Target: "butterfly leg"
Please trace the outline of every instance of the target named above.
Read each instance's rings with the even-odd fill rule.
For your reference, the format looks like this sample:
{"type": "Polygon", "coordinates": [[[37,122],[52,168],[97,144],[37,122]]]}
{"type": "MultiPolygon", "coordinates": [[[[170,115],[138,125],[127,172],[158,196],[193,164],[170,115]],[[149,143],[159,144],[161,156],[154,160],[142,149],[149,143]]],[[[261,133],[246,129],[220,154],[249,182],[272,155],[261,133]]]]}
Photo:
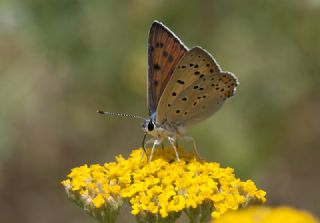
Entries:
{"type": "Polygon", "coordinates": [[[154,142],[151,152],[149,160],[150,163],[152,160],[152,159],[155,147],[160,144],[161,144],[162,140],[156,139],[155,138],[154,142]]]}
{"type": "Polygon", "coordinates": [[[143,151],[140,158],[140,162],[142,159],[144,154],[146,154],[148,160],[148,156],[146,150],[146,140],[147,134],[145,133],[142,141],[142,145],[143,151]]]}
{"type": "Polygon", "coordinates": [[[144,155],[144,153],[147,157],[147,161],[148,159],[148,155],[146,149],[147,145],[152,143],[153,144],[155,140],[155,139],[152,138],[145,141],[145,137],[144,140],[142,144],[143,149],[143,153],[141,155],[140,159],[141,161],[144,155]]]}
{"type": "Polygon", "coordinates": [[[176,141],[177,140],[172,137],[168,137],[168,139],[171,144],[172,145],[176,155],[177,160],[180,162],[180,159],[178,154],[176,144],[175,146],[176,141]]]}
{"type": "Polygon", "coordinates": [[[183,139],[187,141],[191,141],[193,144],[193,150],[196,156],[199,160],[203,160],[202,159],[199,154],[197,148],[196,143],[193,137],[187,136],[183,136],[183,139]]]}

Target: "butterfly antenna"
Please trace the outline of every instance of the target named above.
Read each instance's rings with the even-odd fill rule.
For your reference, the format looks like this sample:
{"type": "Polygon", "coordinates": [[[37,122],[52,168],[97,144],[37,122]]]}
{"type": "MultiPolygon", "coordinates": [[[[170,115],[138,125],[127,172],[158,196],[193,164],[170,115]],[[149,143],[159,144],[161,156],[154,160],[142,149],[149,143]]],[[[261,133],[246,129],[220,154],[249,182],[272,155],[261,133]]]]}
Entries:
{"type": "Polygon", "coordinates": [[[132,114],[120,113],[108,112],[100,110],[97,110],[97,113],[104,115],[117,116],[121,117],[136,118],[141,119],[146,121],[147,119],[137,115],[132,114]]]}

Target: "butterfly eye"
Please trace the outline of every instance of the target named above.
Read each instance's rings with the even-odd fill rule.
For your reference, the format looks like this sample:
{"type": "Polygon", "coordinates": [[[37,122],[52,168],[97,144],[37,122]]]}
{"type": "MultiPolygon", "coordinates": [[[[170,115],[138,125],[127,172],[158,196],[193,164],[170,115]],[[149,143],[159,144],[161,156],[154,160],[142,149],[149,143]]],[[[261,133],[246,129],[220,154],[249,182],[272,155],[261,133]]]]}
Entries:
{"type": "Polygon", "coordinates": [[[149,122],[147,127],[148,129],[148,131],[153,131],[154,129],[154,124],[151,119],[150,122],[149,122]]]}

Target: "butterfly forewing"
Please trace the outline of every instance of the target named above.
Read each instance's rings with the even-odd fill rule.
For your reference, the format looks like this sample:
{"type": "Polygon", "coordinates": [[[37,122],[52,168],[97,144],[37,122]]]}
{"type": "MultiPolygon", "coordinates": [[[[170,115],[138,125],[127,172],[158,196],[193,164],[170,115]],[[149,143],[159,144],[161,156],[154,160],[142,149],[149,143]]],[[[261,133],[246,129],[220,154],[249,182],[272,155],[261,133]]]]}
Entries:
{"type": "Polygon", "coordinates": [[[148,44],[148,101],[149,115],[151,115],[156,111],[158,103],[163,92],[174,70],[181,58],[188,50],[180,40],[166,27],[162,23],[155,21],[152,25],[150,30],[148,44]]]}
{"type": "Polygon", "coordinates": [[[221,107],[225,99],[233,95],[238,82],[235,76],[228,72],[223,72],[215,60],[204,50],[198,47],[195,47],[186,53],[182,58],[174,71],[170,80],[161,97],[158,107],[156,121],[161,124],[166,123],[173,126],[184,126],[196,123],[209,117],[221,107]]]}

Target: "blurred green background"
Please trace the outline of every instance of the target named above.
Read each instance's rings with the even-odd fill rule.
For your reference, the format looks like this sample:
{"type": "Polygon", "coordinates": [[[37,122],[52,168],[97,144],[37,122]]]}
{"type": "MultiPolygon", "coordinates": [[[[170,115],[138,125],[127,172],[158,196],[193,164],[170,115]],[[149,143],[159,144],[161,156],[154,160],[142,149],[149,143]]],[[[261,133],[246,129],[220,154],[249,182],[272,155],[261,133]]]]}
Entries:
{"type": "MultiPolygon", "coordinates": [[[[139,120],[123,119],[100,116],[94,112],[99,108],[109,111],[132,113],[147,116],[146,94],[147,46],[148,31],[153,20],[160,20],[176,33],[188,47],[200,45],[213,54],[224,70],[235,72],[240,81],[236,96],[226,102],[222,109],[210,119],[188,130],[188,135],[195,136],[200,154],[207,160],[220,162],[224,166],[231,166],[242,179],[253,179],[259,187],[268,191],[268,203],[273,205],[288,204],[320,215],[320,179],[319,175],[320,141],[320,0],[309,0],[257,1],[253,0],[235,1],[195,1],[143,0],[131,1],[71,0],[67,1],[55,0],[1,0],[0,5],[0,209],[1,222],[96,222],[68,200],[60,183],[72,167],[84,164],[101,163],[114,160],[114,156],[120,153],[127,157],[131,149],[139,147],[142,139],[142,133],[139,120]]],[[[118,222],[128,222],[132,217],[125,211],[118,222]]]]}

